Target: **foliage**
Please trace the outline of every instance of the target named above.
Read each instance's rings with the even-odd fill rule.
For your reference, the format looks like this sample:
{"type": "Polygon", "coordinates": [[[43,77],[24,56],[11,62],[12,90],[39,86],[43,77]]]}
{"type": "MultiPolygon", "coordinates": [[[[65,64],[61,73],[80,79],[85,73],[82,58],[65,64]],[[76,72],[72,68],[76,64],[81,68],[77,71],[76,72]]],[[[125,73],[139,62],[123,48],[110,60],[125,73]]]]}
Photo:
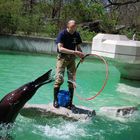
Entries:
{"type": "MultiPolygon", "coordinates": [[[[64,1],[60,0],[36,0],[38,1],[32,0],[0,0],[0,33],[20,33],[18,32],[28,35],[41,35],[51,37],[55,37],[58,33],[65,25],[68,20],[72,19],[76,20],[79,24],[78,30],[81,34],[83,40],[87,40],[90,41],[93,37],[95,34],[94,30],[92,33],[90,29],[84,30],[81,26],[80,28],[81,23],[100,21],[102,21],[100,25],[103,30],[107,33],[119,33],[124,34],[131,38],[134,32],[132,26],[136,24],[140,26],[138,23],[140,22],[139,17],[139,11],[137,7],[135,13],[135,7],[139,6],[137,5],[134,6],[130,4],[127,6],[123,6],[119,8],[117,7],[115,10],[115,6],[110,7],[106,9],[105,10],[104,5],[100,0],[95,1],[91,0],[68,0],[64,1]],[[131,29],[125,28],[125,29],[118,32],[116,32],[116,25],[122,25],[122,24],[126,26],[126,28],[129,24],[130,28],[131,29]],[[128,13],[128,16],[123,14],[128,13]],[[129,13],[128,9],[130,9],[129,13]],[[125,12],[120,12],[123,11],[125,12]]],[[[135,29],[138,30],[138,28],[135,29]]]]}
{"type": "Polygon", "coordinates": [[[125,34],[129,39],[133,39],[134,34],[135,35],[134,40],[140,40],[140,32],[136,32],[136,29],[127,28],[129,29],[125,29],[120,32],[120,34],[124,34],[123,35],[125,34]]]}
{"type": "Polygon", "coordinates": [[[19,21],[20,12],[21,6],[22,5],[21,0],[16,0],[12,1],[8,0],[1,0],[0,3],[0,33],[15,33],[17,29],[19,21]]]}
{"type": "Polygon", "coordinates": [[[47,34],[44,36],[55,38],[57,35],[59,31],[58,26],[57,28],[56,24],[52,24],[51,21],[49,24],[49,22],[43,27],[43,31],[42,32],[47,34]]]}
{"type": "Polygon", "coordinates": [[[90,31],[86,29],[84,31],[81,27],[77,27],[79,28],[77,29],[80,34],[81,37],[83,41],[87,41],[92,42],[93,37],[97,34],[94,32],[90,32],[90,31]]]}

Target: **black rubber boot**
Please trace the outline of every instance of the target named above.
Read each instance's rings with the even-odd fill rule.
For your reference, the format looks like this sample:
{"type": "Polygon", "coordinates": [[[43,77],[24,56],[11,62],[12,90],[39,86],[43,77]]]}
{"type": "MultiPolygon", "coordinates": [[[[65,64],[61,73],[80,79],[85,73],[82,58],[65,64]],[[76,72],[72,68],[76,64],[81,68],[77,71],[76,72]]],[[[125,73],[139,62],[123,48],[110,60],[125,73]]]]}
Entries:
{"type": "Polygon", "coordinates": [[[74,88],[69,88],[70,96],[70,100],[69,104],[67,108],[71,110],[73,106],[72,101],[73,103],[73,100],[74,88]]]}
{"type": "Polygon", "coordinates": [[[55,108],[59,108],[58,101],[58,100],[57,96],[60,88],[58,87],[59,88],[54,88],[54,100],[53,105],[55,108]]]}

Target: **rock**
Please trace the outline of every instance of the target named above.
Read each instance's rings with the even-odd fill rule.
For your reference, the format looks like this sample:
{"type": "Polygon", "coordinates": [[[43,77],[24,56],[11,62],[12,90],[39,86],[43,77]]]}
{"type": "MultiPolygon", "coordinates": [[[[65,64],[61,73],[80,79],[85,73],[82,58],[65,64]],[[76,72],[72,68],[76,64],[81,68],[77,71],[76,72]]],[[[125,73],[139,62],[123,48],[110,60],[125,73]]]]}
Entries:
{"type": "Polygon", "coordinates": [[[20,112],[21,115],[26,117],[33,118],[36,116],[42,116],[46,117],[53,116],[61,116],[69,119],[76,120],[88,120],[95,116],[96,115],[95,110],[92,110],[88,108],[81,106],[76,106],[71,109],[73,110],[66,109],[68,108],[61,107],[57,109],[53,107],[52,103],[50,104],[26,104],[20,112]]]}
{"type": "Polygon", "coordinates": [[[102,29],[100,25],[102,22],[102,20],[96,20],[92,22],[85,22],[80,24],[80,26],[85,30],[87,29],[91,32],[95,31],[93,32],[98,33],[100,32],[105,33],[105,30],[102,29]]]}
{"type": "Polygon", "coordinates": [[[101,107],[99,111],[103,114],[107,115],[108,116],[122,117],[126,117],[130,116],[137,110],[139,109],[137,107],[129,106],[124,106],[122,107],[101,107]]]}

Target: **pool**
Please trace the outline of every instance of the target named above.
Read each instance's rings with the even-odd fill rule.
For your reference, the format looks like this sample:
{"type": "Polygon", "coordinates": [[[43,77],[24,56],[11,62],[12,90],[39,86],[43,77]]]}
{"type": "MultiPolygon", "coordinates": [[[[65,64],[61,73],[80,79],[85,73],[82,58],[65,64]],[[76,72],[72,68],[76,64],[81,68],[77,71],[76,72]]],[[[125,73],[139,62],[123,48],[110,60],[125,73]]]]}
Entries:
{"type": "MultiPolygon", "coordinates": [[[[120,80],[120,75],[117,69],[113,66],[112,62],[109,62],[109,77],[107,85],[103,91],[98,97],[91,101],[87,102],[79,100],[75,95],[74,98],[74,103],[77,105],[82,105],[96,110],[97,116],[91,120],[87,122],[75,122],[58,117],[48,118],[41,117],[35,120],[33,119],[26,118],[20,115],[19,114],[17,118],[14,126],[10,133],[14,140],[26,140],[24,139],[33,140],[46,140],[69,139],[86,140],[90,139],[95,140],[140,140],[140,116],[139,118],[140,113],[139,111],[134,115],[128,119],[123,119],[123,120],[100,115],[99,111],[100,107],[107,106],[126,106],[130,105],[135,106],[139,104],[140,96],[140,83],[135,81],[120,80]]],[[[28,82],[33,80],[50,69],[55,69],[56,57],[54,56],[23,53],[13,52],[0,52],[0,99],[5,95],[11,91],[28,82]]],[[[105,75],[105,66],[100,62],[95,59],[91,59],[80,65],[77,74],[77,92],[80,96],[85,97],[89,97],[96,94],[102,85],[105,75]]],[[[33,103],[40,104],[47,104],[53,101],[53,83],[44,86],[38,90],[36,94],[28,103],[33,104],[33,103]]],[[[62,86],[63,90],[67,88],[67,82],[62,86]]],[[[4,129],[0,134],[4,136],[4,129]]]]}

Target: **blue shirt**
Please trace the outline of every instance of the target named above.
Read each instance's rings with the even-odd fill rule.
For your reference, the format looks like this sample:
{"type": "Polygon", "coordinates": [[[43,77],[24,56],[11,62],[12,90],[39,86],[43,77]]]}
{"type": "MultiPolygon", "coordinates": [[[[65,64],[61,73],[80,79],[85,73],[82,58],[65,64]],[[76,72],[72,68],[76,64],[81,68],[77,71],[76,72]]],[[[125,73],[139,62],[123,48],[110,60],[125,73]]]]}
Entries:
{"type": "Polygon", "coordinates": [[[56,41],[57,45],[58,43],[62,43],[64,48],[72,50],[75,50],[77,45],[82,43],[82,41],[79,33],[75,31],[73,34],[70,34],[66,29],[62,31],[61,31],[58,36],[56,41]]]}

